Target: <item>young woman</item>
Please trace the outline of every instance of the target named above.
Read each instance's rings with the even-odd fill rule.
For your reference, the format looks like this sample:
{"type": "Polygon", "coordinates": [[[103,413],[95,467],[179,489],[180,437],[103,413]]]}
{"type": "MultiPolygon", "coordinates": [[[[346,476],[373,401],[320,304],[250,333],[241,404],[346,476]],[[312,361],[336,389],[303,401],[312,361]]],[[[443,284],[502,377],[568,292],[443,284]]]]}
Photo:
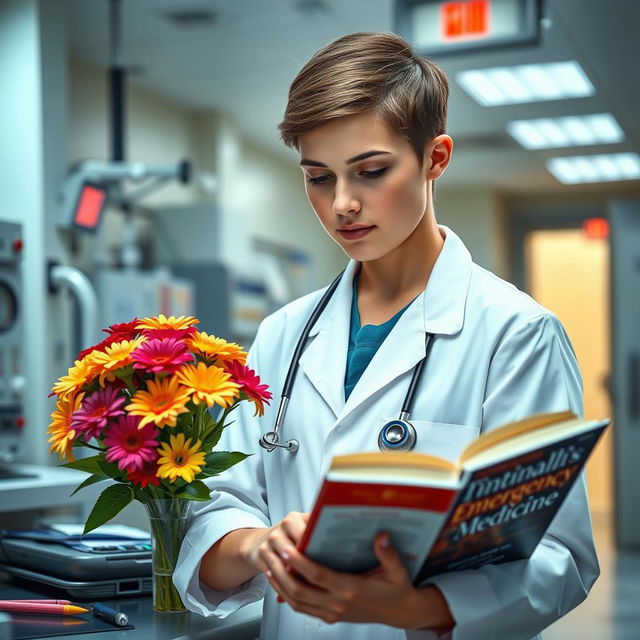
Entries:
{"type": "MultiPolygon", "coordinates": [[[[366,640],[412,638],[506,639],[531,637],[583,600],[598,574],[583,478],[579,481],[530,560],[441,575],[415,588],[384,533],[372,541],[381,566],[365,576],[339,573],[313,563],[295,551],[324,472],[335,454],[378,449],[380,426],[399,415],[415,366],[425,358],[427,333],[433,335],[410,417],[416,431],[415,450],[453,458],[481,432],[534,413],[567,410],[582,413],[581,380],[573,350],[557,318],[519,290],[475,264],[459,237],[434,219],[433,184],[449,165],[453,143],[445,133],[448,91],[447,79],[437,66],[418,57],[404,40],[392,34],[358,33],[341,37],[315,54],[293,81],[281,131],[284,142],[298,150],[308,198],[324,229],[351,259],[329,301],[309,332],[279,439],[300,441],[297,453],[279,447],[269,452],[258,445],[263,431],[272,431],[279,397],[261,420],[246,412],[225,433],[221,448],[255,454],[210,482],[213,498],[196,515],[184,545],[174,579],[188,608],[202,615],[224,617],[243,605],[265,596],[262,639],[335,638],[366,640]]],[[[282,388],[294,349],[325,289],[294,301],[263,321],[250,354],[250,363],[277,394],[282,388]]]]}

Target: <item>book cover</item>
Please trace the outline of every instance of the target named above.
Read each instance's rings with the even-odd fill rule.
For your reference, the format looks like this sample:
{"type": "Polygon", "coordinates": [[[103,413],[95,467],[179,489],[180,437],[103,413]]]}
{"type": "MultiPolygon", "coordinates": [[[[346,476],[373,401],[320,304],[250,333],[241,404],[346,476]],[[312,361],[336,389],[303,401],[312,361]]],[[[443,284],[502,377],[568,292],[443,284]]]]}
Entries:
{"type": "Polygon", "coordinates": [[[459,493],[416,581],[420,583],[431,576],[442,573],[476,568],[485,564],[496,564],[530,557],[577,478],[606,425],[536,449],[501,462],[468,472],[464,486],[459,493]]]}

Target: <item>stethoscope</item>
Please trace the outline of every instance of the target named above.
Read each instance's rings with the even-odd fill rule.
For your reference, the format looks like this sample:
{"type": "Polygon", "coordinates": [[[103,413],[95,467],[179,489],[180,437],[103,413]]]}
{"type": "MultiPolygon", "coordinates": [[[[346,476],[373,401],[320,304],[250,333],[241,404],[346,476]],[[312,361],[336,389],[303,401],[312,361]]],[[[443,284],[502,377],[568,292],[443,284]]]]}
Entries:
{"type": "MultiPolygon", "coordinates": [[[[299,366],[299,360],[310,334],[311,330],[326,307],[342,278],[343,272],[335,278],[313,311],[304,327],[293,354],[283,388],[273,430],[263,434],[259,441],[260,445],[270,453],[277,447],[286,449],[293,454],[299,449],[299,442],[294,439],[290,439],[285,442],[279,442],[279,432],[285,417],[295,379],[299,366]]],[[[410,414],[416,393],[435,335],[426,332],[425,339],[425,355],[414,367],[413,374],[398,419],[385,423],[381,429],[378,438],[378,446],[381,451],[410,451],[414,449],[417,437],[415,428],[409,421],[410,414]]]]}

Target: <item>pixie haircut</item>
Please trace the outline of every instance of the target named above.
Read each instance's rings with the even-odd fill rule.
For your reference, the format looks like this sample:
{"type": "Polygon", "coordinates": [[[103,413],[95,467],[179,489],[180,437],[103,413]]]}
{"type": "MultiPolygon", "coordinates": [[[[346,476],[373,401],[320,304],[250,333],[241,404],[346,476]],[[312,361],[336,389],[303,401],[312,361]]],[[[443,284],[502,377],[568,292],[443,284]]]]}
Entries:
{"type": "Polygon", "coordinates": [[[319,50],[300,71],[291,84],[284,119],[278,126],[285,146],[297,149],[299,136],[316,127],[343,116],[373,112],[389,127],[407,139],[421,163],[425,144],[438,135],[446,132],[448,81],[446,75],[436,64],[420,57],[404,39],[392,33],[359,32],[340,37],[319,50]]]}

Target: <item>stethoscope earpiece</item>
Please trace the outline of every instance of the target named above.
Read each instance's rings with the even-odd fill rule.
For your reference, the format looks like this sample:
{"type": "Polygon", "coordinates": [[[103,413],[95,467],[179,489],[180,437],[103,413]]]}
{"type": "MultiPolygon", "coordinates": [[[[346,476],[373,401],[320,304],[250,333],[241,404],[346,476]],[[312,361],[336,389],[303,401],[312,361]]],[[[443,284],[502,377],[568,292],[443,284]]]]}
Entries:
{"type": "Polygon", "coordinates": [[[384,425],[379,433],[378,442],[378,446],[381,451],[392,452],[412,451],[415,447],[416,441],[416,433],[415,429],[411,423],[405,420],[392,420],[384,425]]]}

